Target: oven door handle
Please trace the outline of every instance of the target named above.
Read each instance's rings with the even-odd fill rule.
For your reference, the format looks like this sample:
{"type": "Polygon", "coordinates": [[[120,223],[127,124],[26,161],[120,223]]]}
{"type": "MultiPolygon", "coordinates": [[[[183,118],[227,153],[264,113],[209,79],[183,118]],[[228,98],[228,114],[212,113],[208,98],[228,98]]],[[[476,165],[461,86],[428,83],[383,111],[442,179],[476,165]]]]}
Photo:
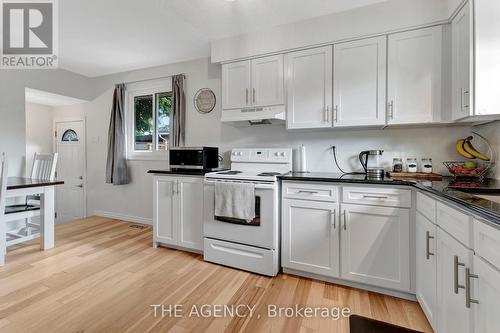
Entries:
{"type": "MultiPolygon", "coordinates": [[[[255,183],[255,189],[274,189],[276,188],[275,184],[263,184],[255,183]]],[[[204,183],[208,185],[211,185],[217,183],[215,182],[219,182],[224,183],[224,182],[229,183],[250,183],[252,182],[236,181],[217,181],[205,180],[204,183]]]]}

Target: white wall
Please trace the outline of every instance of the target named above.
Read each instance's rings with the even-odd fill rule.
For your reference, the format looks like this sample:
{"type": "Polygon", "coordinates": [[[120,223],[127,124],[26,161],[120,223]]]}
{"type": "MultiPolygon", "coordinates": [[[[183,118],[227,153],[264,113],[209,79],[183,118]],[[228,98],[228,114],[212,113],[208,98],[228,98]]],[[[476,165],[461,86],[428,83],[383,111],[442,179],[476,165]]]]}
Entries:
{"type": "Polygon", "coordinates": [[[51,107],[43,105],[31,103],[26,103],[25,107],[26,115],[26,169],[26,176],[30,176],[33,159],[35,153],[42,154],[49,154],[53,152],[53,144],[52,125],[53,113],[51,107]]]}
{"type": "Polygon", "coordinates": [[[221,124],[220,119],[221,110],[220,99],[221,78],[220,65],[211,64],[208,58],[92,79],[97,99],[82,106],[87,117],[88,185],[88,214],[109,214],[142,222],[152,221],[152,176],[146,173],[150,169],[167,169],[167,161],[129,161],[129,167],[132,180],[131,184],[123,186],[113,186],[105,183],[106,146],[113,89],[115,83],[163,77],[179,73],[186,73],[187,107],[186,136],[187,146],[208,145],[218,146],[223,154],[227,165],[230,149],[237,147],[297,147],[301,144],[306,144],[308,151],[308,164],[312,171],[337,172],[328,148],[333,144],[337,146],[341,165],[346,169],[359,170],[360,166],[356,158],[360,151],[373,148],[385,150],[384,159],[387,165],[391,165],[393,156],[408,157],[431,157],[438,172],[444,172],[442,161],[458,159],[453,146],[456,140],[469,135],[471,127],[446,127],[410,129],[362,130],[333,130],[310,132],[287,132],[283,126],[260,126],[241,128],[221,124]],[[217,105],[214,111],[207,115],[197,113],[193,106],[193,97],[197,90],[206,87],[213,89],[218,99],[217,105]]]}
{"type": "Polygon", "coordinates": [[[377,4],[285,25],[269,28],[263,31],[256,31],[248,34],[221,39],[212,43],[211,56],[213,62],[220,62],[284,51],[299,48],[386,33],[404,29],[447,21],[454,10],[462,0],[389,0],[377,4]]]}
{"type": "Polygon", "coordinates": [[[496,152],[497,156],[497,165],[495,169],[496,171],[496,179],[500,179],[500,165],[498,165],[500,162],[499,156],[500,152],[500,121],[496,121],[489,124],[483,125],[473,129],[485,137],[489,142],[493,148],[496,152]]]}
{"type": "Polygon", "coordinates": [[[89,79],[85,77],[65,70],[56,69],[54,70],[0,70],[0,152],[7,152],[9,160],[9,175],[23,175],[25,171],[25,155],[26,151],[25,140],[25,88],[31,88],[82,99],[90,100],[93,92],[89,79]]]}

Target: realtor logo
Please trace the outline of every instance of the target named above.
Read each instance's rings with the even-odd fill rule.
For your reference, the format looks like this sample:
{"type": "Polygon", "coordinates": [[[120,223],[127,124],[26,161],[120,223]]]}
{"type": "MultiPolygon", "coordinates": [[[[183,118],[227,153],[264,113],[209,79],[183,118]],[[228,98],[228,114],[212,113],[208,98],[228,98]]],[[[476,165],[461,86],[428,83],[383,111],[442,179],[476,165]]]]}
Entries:
{"type": "Polygon", "coordinates": [[[2,0],[1,13],[2,22],[1,26],[2,32],[1,68],[27,69],[40,68],[57,68],[57,5],[56,0],[32,0],[28,2],[16,0],[2,0]]]}

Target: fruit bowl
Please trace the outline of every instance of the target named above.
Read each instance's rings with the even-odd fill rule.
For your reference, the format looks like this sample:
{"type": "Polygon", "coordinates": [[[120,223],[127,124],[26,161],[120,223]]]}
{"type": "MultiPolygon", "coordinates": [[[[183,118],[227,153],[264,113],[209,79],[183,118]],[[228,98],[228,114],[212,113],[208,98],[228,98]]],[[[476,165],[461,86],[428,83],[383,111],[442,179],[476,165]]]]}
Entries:
{"type": "Polygon", "coordinates": [[[493,162],[487,162],[465,161],[446,161],[442,163],[447,167],[447,168],[452,175],[456,177],[467,177],[482,178],[491,170],[495,163],[493,162]]]}

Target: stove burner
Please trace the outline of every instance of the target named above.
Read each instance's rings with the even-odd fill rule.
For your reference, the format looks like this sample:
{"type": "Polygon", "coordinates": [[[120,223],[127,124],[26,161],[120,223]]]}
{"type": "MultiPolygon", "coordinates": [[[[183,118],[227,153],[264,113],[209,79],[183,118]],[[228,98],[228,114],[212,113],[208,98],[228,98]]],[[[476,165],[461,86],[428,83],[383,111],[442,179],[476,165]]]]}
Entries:
{"type": "Polygon", "coordinates": [[[229,171],[219,172],[216,174],[227,175],[236,175],[242,173],[242,171],[230,170],[229,171]]]}
{"type": "Polygon", "coordinates": [[[265,176],[263,177],[272,176],[276,176],[281,175],[281,173],[275,172],[264,172],[257,175],[258,176],[265,176]]]}

